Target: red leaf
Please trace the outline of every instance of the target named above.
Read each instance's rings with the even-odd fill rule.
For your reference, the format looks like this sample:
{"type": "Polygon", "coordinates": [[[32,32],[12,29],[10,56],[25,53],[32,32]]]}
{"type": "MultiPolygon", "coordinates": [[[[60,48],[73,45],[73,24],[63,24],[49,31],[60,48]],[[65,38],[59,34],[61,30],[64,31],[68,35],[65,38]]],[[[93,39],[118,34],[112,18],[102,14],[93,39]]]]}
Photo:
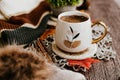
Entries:
{"type": "Polygon", "coordinates": [[[99,62],[99,60],[91,58],[86,58],[88,59],[80,60],[68,60],[69,65],[71,66],[75,66],[75,65],[83,67],[87,69],[90,69],[91,65],[92,64],[96,62],[99,62]]]}

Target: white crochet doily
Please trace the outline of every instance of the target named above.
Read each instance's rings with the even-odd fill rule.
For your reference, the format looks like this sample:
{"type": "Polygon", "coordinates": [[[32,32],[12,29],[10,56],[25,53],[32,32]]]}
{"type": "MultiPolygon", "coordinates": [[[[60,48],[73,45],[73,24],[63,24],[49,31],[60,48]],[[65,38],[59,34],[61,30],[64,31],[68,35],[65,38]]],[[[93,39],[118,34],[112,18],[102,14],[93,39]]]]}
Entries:
{"type": "MultiPolygon", "coordinates": [[[[69,65],[67,61],[67,59],[63,58],[62,58],[54,53],[52,49],[52,44],[54,41],[54,35],[48,35],[50,36],[46,36],[48,37],[42,41],[42,43],[46,49],[48,53],[52,59],[53,61],[58,67],[63,68],[69,69],[75,71],[81,71],[81,70],[85,72],[87,69],[80,66],[71,66],[73,67],[69,66],[69,65]]],[[[96,43],[97,45],[97,51],[94,56],[96,58],[100,60],[103,60],[108,61],[115,58],[116,52],[113,50],[112,45],[112,37],[110,35],[109,30],[108,28],[108,33],[106,35],[100,42],[96,43]]],[[[98,25],[94,25],[97,27],[93,27],[93,32],[92,30],[93,36],[92,34],[93,38],[94,39],[95,39],[99,37],[103,34],[104,30],[103,26],[102,28],[98,23],[98,25]]],[[[36,44],[37,40],[36,41],[35,40],[32,46],[34,48],[37,46],[33,45],[36,44]]]]}
{"type": "MultiPolygon", "coordinates": [[[[108,32],[104,38],[99,42],[97,43],[98,49],[97,47],[97,51],[94,56],[95,57],[99,59],[108,60],[116,58],[115,57],[116,52],[113,50],[112,45],[112,36],[111,38],[109,31],[110,31],[109,27],[107,30],[108,32]]],[[[99,25],[95,25],[97,26],[93,28],[93,36],[92,34],[93,38],[94,39],[95,39],[101,36],[104,32],[104,28],[100,26],[102,25],[97,24],[99,25]]]]}
{"type": "MultiPolygon", "coordinates": [[[[109,30],[108,28],[108,33],[106,35],[101,41],[97,43],[97,51],[94,56],[94,57],[98,59],[107,61],[111,59],[114,59],[115,57],[116,52],[113,50],[112,45],[112,37],[110,35],[109,30]]],[[[83,70],[81,71],[86,71],[86,69],[80,66],[76,66],[70,67],[68,64],[67,59],[63,58],[62,58],[54,53],[52,49],[52,43],[54,40],[54,35],[49,35],[47,38],[42,41],[43,44],[46,48],[48,52],[55,64],[61,68],[65,68],[75,70],[73,71],[78,71],[83,70]]],[[[104,28],[98,25],[95,25],[98,27],[93,27],[93,32],[92,30],[93,34],[93,39],[95,39],[99,37],[103,34],[104,30],[104,28]]]]}

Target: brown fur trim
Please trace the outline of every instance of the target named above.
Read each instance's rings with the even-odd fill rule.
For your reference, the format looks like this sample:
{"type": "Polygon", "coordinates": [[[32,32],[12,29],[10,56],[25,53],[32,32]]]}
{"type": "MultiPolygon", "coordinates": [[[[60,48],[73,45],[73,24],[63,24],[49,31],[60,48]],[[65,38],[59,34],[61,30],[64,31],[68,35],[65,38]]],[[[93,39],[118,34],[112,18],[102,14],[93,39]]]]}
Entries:
{"type": "Polygon", "coordinates": [[[7,46],[3,48],[0,49],[0,80],[47,80],[47,78],[51,76],[54,72],[53,68],[52,67],[51,65],[46,62],[45,61],[44,59],[33,54],[35,53],[28,51],[27,51],[22,48],[22,47],[14,45],[15,46],[7,46]]]}

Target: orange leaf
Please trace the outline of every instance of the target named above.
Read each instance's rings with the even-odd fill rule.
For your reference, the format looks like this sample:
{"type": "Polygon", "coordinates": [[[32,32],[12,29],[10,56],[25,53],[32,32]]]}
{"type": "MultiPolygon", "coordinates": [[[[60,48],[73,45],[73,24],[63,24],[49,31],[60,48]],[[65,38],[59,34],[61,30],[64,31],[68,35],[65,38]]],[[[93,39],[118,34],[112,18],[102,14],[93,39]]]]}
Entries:
{"type": "Polygon", "coordinates": [[[85,67],[87,69],[89,69],[90,68],[92,63],[99,62],[99,60],[90,58],[86,58],[88,59],[80,60],[68,60],[69,65],[72,66],[76,66],[74,65],[85,67]]]}

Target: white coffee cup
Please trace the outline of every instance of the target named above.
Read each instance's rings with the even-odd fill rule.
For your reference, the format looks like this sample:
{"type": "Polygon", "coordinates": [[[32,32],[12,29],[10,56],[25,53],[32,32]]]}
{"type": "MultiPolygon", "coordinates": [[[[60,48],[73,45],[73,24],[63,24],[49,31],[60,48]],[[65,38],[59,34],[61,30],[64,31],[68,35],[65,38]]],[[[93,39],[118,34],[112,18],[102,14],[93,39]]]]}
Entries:
{"type": "Polygon", "coordinates": [[[99,41],[104,37],[105,37],[105,36],[107,32],[106,27],[104,27],[105,29],[105,33],[100,37],[98,39],[92,40],[92,29],[91,24],[92,26],[91,20],[89,14],[85,13],[86,12],[74,11],[66,11],[68,12],[64,12],[59,15],[58,18],[56,29],[55,34],[55,43],[59,49],[63,50],[63,51],[72,53],[81,52],[85,51],[92,43],[95,43],[99,41]],[[88,18],[87,20],[80,22],[68,22],[61,19],[62,16],[70,16],[72,15],[83,16],[88,18]]]}

